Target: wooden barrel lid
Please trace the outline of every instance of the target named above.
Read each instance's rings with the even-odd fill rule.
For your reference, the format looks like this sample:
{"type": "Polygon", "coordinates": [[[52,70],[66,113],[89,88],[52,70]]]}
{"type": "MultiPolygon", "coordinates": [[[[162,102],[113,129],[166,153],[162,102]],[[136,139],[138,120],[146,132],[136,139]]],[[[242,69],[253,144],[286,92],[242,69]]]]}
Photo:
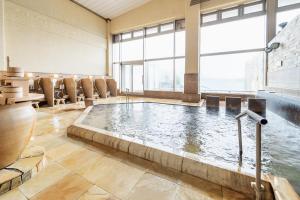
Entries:
{"type": "Polygon", "coordinates": [[[7,70],[7,72],[12,73],[24,73],[24,70],[22,68],[18,67],[8,67],[7,70]]]}
{"type": "Polygon", "coordinates": [[[9,77],[24,77],[24,72],[6,72],[6,76],[9,77]]]}
{"type": "Polygon", "coordinates": [[[4,93],[18,93],[22,92],[21,93],[23,92],[23,88],[22,87],[10,86],[0,86],[0,91],[2,91],[4,93]]]}
{"type": "Polygon", "coordinates": [[[3,97],[8,98],[22,98],[23,96],[23,92],[14,92],[16,93],[13,92],[11,93],[2,93],[3,97]]]}

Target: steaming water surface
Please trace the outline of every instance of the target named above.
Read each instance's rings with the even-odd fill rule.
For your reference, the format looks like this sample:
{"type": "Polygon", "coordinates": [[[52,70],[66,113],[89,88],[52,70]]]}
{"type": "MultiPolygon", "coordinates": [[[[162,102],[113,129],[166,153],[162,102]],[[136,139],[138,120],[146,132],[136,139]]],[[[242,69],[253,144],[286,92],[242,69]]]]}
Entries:
{"type": "MultiPolygon", "coordinates": [[[[198,107],[153,103],[131,103],[129,104],[114,104],[98,105],[94,106],[82,123],[94,127],[102,129],[140,140],[146,144],[180,153],[185,152],[193,153],[206,160],[235,169],[238,169],[238,147],[237,124],[233,114],[227,113],[223,107],[218,110],[208,110],[204,107],[198,107]]],[[[262,128],[262,154],[263,172],[268,173],[288,178],[299,194],[300,192],[300,128],[267,110],[266,118],[270,122],[262,128]]],[[[251,119],[247,117],[242,119],[243,143],[243,163],[242,170],[253,173],[255,169],[255,122],[251,119]]]]}

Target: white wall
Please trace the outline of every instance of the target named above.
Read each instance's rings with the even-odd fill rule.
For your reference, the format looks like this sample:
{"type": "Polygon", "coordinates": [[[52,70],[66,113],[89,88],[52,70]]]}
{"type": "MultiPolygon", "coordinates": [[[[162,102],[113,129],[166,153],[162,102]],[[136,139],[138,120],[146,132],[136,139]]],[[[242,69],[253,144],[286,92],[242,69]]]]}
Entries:
{"type": "MultiPolygon", "coordinates": [[[[177,19],[181,19],[185,18],[185,5],[186,1],[190,2],[190,0],[153,0],[141,6],[127,12],[117,17],[112,19],[111,26],[111,32],[114,34],[128,31],[148,26],[154,25],[165,22],[170,21],[177,19]]],[[[251,1],[252,0],[208,0],[210,1],[205,1],[199,6],[200,12],[209,12],[214,11],[218,9],[230,7],[234,6],[251,1]]]]}
{"type": "Polygon", "coordinates": [[[175,20],[176,19],[181,19],[185,17],[185,0],[153,0],[149,2],[122,15],[112,19],[111,26],[111,33],[118,33],[127,31],[133,29],[141,28],[142,27],[154,25],[162,22],[175,20]]]}
{"type": "Polygon", "coordinates": [[[6,55],[10,57],[11,62],[11,66],[18,66],[23,68],[27,71],[34,72],[57,73],[84,74],[104,75],[106,70],[106,50],[107,46],[106,35],[106,21],[89,12],[68,0],[11,0],[5,0],[5,29],[6,55]]]}
{"type": "Polygon", "coordinates": [[[4,0],[0,0],[0,71],[5,69],[5,48],[4,41],[5,43],[4,38],[4,0]]]}

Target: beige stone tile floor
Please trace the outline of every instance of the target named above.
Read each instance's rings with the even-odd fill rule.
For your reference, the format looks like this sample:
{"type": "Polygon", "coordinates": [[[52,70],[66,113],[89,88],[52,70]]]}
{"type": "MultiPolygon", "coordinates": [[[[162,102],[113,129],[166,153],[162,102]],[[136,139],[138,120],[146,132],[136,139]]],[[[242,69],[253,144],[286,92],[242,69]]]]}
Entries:
{"type": "MultiPolygon", "coordinates": [[[[50,108],[40,108],[37,115],[38,117],[36,127],[32,138],[29,145],[35,145],[44,147],[46,152],[46,167],[30,180],[17,188],[1,196],[0,200],[24,200],[28,199],[37,200],[133,200],[210,200],[214,199],[219,200],[248,199],[242,195],[231,190],[209,182],[187,175],[179,173],[170,169],[163,168],[150,162],[115,150],[107,147],[85,143],[66,136],[66,128],[75,121],[83,110],[83,104],[66,105],[50,108]]],[[[176,103],[181,104],[181,101],[171,100],[165,100],[138,98],[131,97],[129,101],[150,101],[168,103],[176,103]]],[[[125,102],[124,97],[117,97],[104,100],[100,100],[99,103],[125,102]]],[[[201,105],[202,103],[191,105],[201,105]]]]}

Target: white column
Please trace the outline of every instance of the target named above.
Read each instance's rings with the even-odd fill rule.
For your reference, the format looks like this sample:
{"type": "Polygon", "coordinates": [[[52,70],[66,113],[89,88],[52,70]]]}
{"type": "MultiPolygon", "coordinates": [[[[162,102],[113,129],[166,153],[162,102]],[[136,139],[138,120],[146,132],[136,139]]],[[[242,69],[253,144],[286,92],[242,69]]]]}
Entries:
{"type": "Polygon", "coordinates": [[[199,57],[200,25],[200,4],[195,5],[190,7],[190,0],[186,0],[185,11],[185,18],[186,40],[186,47],[185,64],[184,87],[184,92],[183,101],[190,102],[197,102],[200,100],[200,96],[198,93],[198,79],[199,61],[199,57]]]}
{"type": "Polygon", "coordinates": [[[199,59],[199,50],[200,30],[199,32],[200,26],[200,4],[194,5],[195,6],[190,6],[190,0],[186,0],[185,17],[186,38],[186,52],[185,69],[185,73],[198,73],[199,59]]]}
{"type": "Polygon", "coordinates": [[[266,4],[267,19],[266,22],[267,29],[266,42],[269,43],[276,35],[276,17],[277,1],[275,0],[267,0],[266,2],[267,6],[266,4]]]}

